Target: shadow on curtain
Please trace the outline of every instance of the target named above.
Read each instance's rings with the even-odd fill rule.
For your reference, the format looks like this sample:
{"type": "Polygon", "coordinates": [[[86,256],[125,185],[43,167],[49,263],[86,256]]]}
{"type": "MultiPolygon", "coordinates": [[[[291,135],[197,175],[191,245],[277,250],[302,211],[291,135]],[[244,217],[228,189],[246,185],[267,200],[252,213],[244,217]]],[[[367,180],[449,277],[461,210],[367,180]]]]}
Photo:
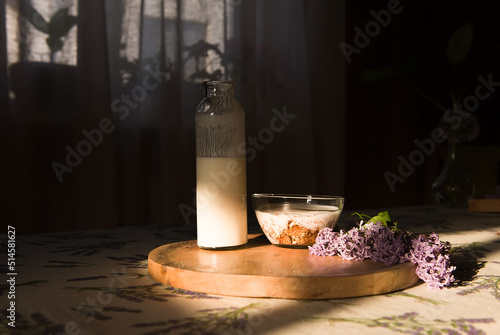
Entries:
{"type": "Polygon", "coordinates": [[[237,82],[236,96],[245,109],[247,120],[247,151],[248,195],[255,192],[343,194],[344,156],[345,66],[341,54],[332,52],[344,35],[343,4],[330,2],[235,0],[204,1],[186,0],[135,1],[131,0],[83,1],[2,0],[1,4],[0,61],[0,96],[4,146],[2,214],[21,233],[45,232],[147,224],[192,224],[196,222],[195,189],[194,111],[203,94],[201,83],[208,79],[231,79],[237,82]]]}

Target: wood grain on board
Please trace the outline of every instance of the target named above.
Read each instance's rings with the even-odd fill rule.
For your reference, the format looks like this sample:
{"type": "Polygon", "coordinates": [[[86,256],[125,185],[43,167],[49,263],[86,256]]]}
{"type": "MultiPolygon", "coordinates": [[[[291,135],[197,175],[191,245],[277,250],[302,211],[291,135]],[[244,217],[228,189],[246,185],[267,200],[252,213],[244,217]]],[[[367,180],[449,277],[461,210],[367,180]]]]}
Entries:
{"type": "Polygon", "coordinates": [[[247,245],[241,249],[218,251],[204,250],[199,248],[194,240],[163,245],[150,252],[148,259],[148,268],[150,276],[157,281],[170,286],[188,290],[213,294],[247,297],[267,297],[297,299],[326,299],[375,295],[404,289],[417,283],[419,279],[415,274],[415,264],[407,263],[390,266],[369,260],[357,261],[348,261],[336,256],[324,257],[310,255],[308,249],[296,249],[277,247],[270,244],[264,235],[251,235],[247,245]]]}

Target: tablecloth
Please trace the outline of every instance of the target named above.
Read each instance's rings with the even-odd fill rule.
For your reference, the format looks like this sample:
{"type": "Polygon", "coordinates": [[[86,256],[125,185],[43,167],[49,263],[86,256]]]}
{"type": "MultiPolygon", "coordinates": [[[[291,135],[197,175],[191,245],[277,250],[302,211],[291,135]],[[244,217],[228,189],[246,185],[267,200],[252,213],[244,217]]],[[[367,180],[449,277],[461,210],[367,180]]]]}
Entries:
{"type": "MultiPolygon", "coordinates": [[[[0,283],[0,334],[248,334],[390,334],[399,333],[422,334],[500,334],[500,213],[476,213],[465,210],[452,210],[430,205],[388,209],[393,221],[398,221],[400,226],[415,233],[435,232],[444,240],[452,243],[457,268],[454,272],[456,279],[452,286],[441,290],[432,290],[423,282],[401,291],[374,296],[326,300],[301,300],[221,296],[179,289],[158,283],[148,276],[147,257],[150,251],[164,244],[197,238],[195,224],[179,226],[158,225],[47,234],[15,235],[15,227],[5,226],[1,236],[2,271],[5,279],[0,283]]],[[[351,219],[345,214],[338,225],[349,224],[351,219]]],[[[377,215],[377,209],[364,212],[370,215],[377,215]]],[[[250,229],[258,230],[258,226],[251,225],[250,229]]]]}

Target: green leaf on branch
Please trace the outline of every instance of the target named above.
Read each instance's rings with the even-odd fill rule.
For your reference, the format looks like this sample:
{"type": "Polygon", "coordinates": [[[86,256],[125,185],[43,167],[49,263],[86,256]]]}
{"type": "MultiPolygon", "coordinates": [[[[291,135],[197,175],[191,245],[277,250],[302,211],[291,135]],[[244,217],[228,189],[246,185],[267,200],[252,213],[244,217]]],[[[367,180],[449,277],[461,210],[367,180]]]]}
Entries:
{"type": "Polygon", "coordinates": [[[368,69],[364,71],[358,76],[358,80],[365,83],[374,83],[382,81],[388,79],[392,77],[409,75],[418,71],[424,67],[427,66],[427,62],[421,59],[414,57],[406,61],[398,68],[391,67],[387,66],[373,69],[368,69]]]}
{"type": "Polygon", "coordinates": [[[428,65],[427,61],[415,57],[405,61],[398,70],[398,74],[404,76],[404,75],[408,75],[416,72],[420,70],[428,65]]]}
{"type": "Polygon", "coordinates": [[[364,220],[367,219],[367,220],[371,217],[368,215],[356,212],[355,212],[351,214],[351,216],[354,215],[358,216],[360,220],[364,220]]]}
{"type": "Polygon", "coordinates": [[[359,217],[359,219],[364,221],[367,223],[371,222],[375,223],[379,222],[384,225],[388,227],[388,223],[392,223],[392,221],[389,215],[388,211],[378,213],[376,216],[371,217],[368,215],[355,212],[350,215],[355,215],[359,217]]]}
{"type": "Polygon", "coordinates": [[[383,225],[388,226],[388,223],[392,221],[389,215],[388,211],[384,211],[379,213],[375,216],[368,220],[370,221],[367,222],[371,222],[375,223],[379,222],[383,225]]]}
{"type": "Polygon", "coordinates": [[[365,83],[372,83],[381,81],[397,75],[399,74],[397,70],[395,68],[391,67],[380,67],[382,68],[372,69],[368,69],[366,70],[358,76],[358,80],[365,83]]]}
{"type": "Polygon", "coordinates": [[[473,37],[473,23],[468,23],[461,26],[455,30],[450,39],[447,46],[447,56],[449,61],[455,65],[460,63],[464,61],[467,56],[471,46],[473,37]]]}

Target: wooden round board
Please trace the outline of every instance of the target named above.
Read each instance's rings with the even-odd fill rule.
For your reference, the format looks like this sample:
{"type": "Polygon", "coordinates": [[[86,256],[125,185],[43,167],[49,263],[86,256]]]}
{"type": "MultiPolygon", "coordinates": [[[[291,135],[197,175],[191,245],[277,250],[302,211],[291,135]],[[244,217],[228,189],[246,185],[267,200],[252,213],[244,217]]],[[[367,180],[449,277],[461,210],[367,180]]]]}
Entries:
{"type": "Polygon", "coordinates": [[[298,249],[284,248],[271,245],[264,235],[249,236],[249,243],[241,249],[218,251],[203,250],[199,248],[194,240],[163,245],[151,251],[148,258],[148,270],[151,277],[157,281],[170,286],[193,291],[214,294],[247,297],[265,297],[299,299],[326,299],[354,297],[381,294],[404,289],[413,285],[420,280],[415,273],[415,264],[406,263],[389,266],[369,260],[357,261],[347,261],[337,256],[325,257],[310,255],[308,249],[298,249]]]}

